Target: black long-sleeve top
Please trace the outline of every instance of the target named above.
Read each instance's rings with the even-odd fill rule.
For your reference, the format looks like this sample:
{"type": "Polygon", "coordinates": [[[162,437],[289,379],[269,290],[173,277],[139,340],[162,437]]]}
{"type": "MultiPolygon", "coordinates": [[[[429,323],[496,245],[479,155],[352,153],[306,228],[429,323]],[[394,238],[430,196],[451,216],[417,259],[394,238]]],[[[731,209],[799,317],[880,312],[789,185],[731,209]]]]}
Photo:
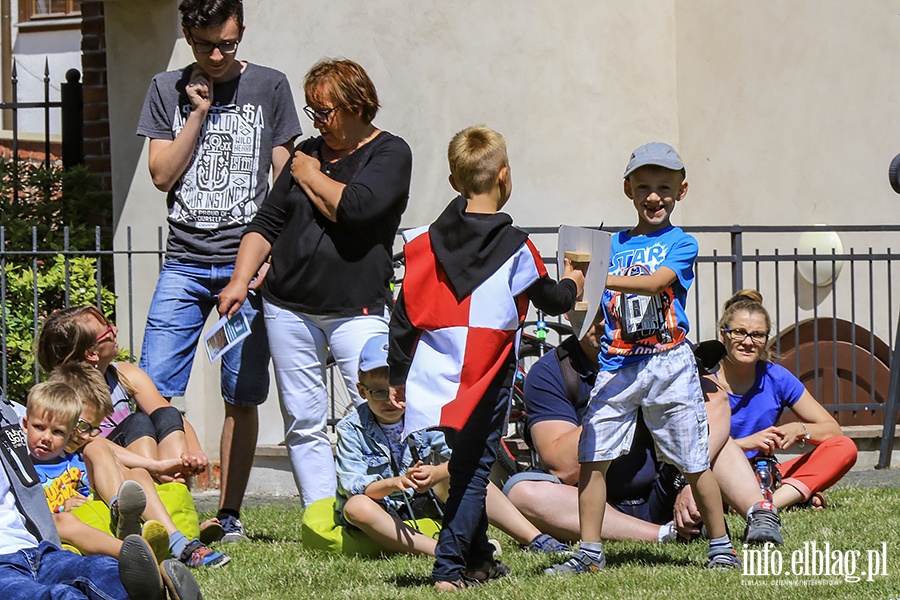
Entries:
{"type": "MultiPolygon", "coordinates": [[[[382,314],[390,298],[389,282],[393,274],[392,253],[394,239],[408,201],[412,162],[411,150],[404,140],[383,130],[377,137],[351,154],[335,162],[323,162],[321,170],[334,180],[346,184],[337,211],[337,222],[330,221],[316,208],[293,178],[288,167],[283,171],[246,231],[258,233],[272,244],[270,269],[262,289],[264,299],[284,308],[315,315],[350,316],[362,314],[382,314]]],[[[316,154],[324,141],[319,137],[302,142],[297,149],[312,155],[316,154]]]]}

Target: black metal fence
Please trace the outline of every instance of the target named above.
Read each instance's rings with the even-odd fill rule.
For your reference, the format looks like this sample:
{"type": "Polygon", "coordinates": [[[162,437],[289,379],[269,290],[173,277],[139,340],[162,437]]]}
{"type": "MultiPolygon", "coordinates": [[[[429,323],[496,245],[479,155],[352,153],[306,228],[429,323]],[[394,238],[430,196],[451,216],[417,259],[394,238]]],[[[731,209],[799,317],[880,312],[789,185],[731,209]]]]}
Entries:
{"type": "MultiPolygon", "coordinates": [[[[688,297],[688,309],[692,325],[692,340],[715,338],[722,304],[736,291],[746,287],[760,290],[773,318],[773,344],[784,365],[801,378],[813,394],[843,425],[883,425],[885,443],[892,442],[897,417],[898,381],[898,335],[900,299],[900,256],[887,245],[900,226],[684,227],[699,240],[701,250],[695,271],[697,277],[688,297]],[[840,247],[804,247],[798,237],[812,235],[837,236],[840,247]]],[[[164,234],[160,228],[157,248],[133,248],[130,227],[126,233],[124,249],[102,250],[98,228],[95,247],[86,251],[64,247],[62,251],[44,250],[35,236],[29,249],[5,249],[4,228],[0,227],[0,294],[3,322],[0,333],[7,348],[7,266],[13,262],[33,265],[34,297],[32,333],[36,336],[42,316],[57,306],[37,306],[37,263],[61,256],[65,273],[63,303],[69,305],[72,295],[68,264],[80,256],[98,259],[92,296],[99,304],[103,288],[112,285],[111,260],[116,258],[118,306],[129,326],[119,337],[123,347],[136,348],[136,327],[141,330],[144,316],[135,314],[135,293],[152,294],[152,281],[148,287],[147,258],[158,268],[164,259],[164,234]],[[139,293],[135,288],[135,261],[141,259],[140,275],[143,285],[139,293]]],[[[555,264],[556,228],[530,228],[530,233],[544,253],[548,265],[555,264]]],[[[8,367],[5,353],[2,362],[2,383],[6,387],[8,367]]],[[[882,453],[882,466],[889,465],[889,454],[882,453]]],[[[341,410],[337,402],[332,411],[341,410]]]]}
{"type": "Polygon", "coordinates": [[[49,168],[51,159],[51,110],[60,108],[62,148],[61,155],[63,168],[67,168],[83,163],[84,156],[83,143],[83,94],[80,72],[76,69],[69,69],[65,76],[66,82],[60,84],[60,101],[50,101],[50,78],[49,61],[45,60],[43,83],[43,101],[19,102],[17,66],[13,61],[11,73],[12,101],[0,103],[0,110],[11,113],[12,153],[11,160],[15,163],[19,161],[20,140],[19,113],[24,110],[39,110],[43,112],[44,148],[44,164],[49,168]]]}
{"type": "MultiPolygon", "coordinates": [[[[7,285],[10,268],[28,263],[36,278],[39,262],[50,252],[44,239],[39,240],[35,232],[29,245],[22,242],[22,223],[14,223],[25,215],[50,214],[51,210],[35,211],[35,207],[58,206],[56,214],[66,214],[66,198],[53,183],[51,174],[83,163],[83,96],[80,71],[71,68],[66,74],[66,82],[60,84],[60,100],[51,100],[49,60],[45,60],[42,88],[42,101],[19,101],[20,94],[17,65],[13,61],[10,80],[11,101],[0,103],[4,124],[10,128],[11,136],[0,142],[8,152],[3,167],[2,193],[0,197],[0,253],[2,313],[3,352],[2,389],[8,390],[8,377],[7,360],[11,350],[7,333],[11,326],[21,326],[25,317],[21,311],[11,311],[7,285]],[[29,139],[23,142],[20,121],[22,111],[40,111],[42,118],[43,132],[36,142],[33,131],[26,132],[29,139]],[[61,143],[53,142],[51,131],[51,117],[60,119],[61,143]],[[42,171],[30,167],[44,167],[42,171]],[[19,235],[10,235],[15,230],[19,235]]],[[[31,314],[30,324],[33,332],[37,332],[38,285],[33,285],[32,302],[35,307],[31,314]]],[[[69,302],[69,261],[65,265],[65,302],[69,302]]],[[[64,231],[64,245],[68,249],[68,231],[64,231]]],[[[16,341],[21,354],[23,344],[19,335],[16,341]]],[[[103,269],[99,261],[96,269],[103,269]]]]}

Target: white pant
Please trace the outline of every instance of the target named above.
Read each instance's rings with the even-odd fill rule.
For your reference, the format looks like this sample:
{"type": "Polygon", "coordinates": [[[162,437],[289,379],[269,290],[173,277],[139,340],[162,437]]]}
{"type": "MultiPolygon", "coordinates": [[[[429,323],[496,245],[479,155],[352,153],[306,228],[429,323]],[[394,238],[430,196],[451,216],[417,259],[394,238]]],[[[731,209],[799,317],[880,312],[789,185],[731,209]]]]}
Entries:
{"type": "Polygon", "coordinates": [[[296,484],[304,507],[320,499],[335,496],[336,479],[333,455],[327,431],[328,397],[325,382],[325,366],[329,346],[355,405],[363,402],[356,389],[359,356],[363,346],[371,337],[388,332],[388,315],[361,315],[353,317],[336,317],[309,315],[285,309],[264,301],[264,314],[285,431],[285,440],[296,484]]]}

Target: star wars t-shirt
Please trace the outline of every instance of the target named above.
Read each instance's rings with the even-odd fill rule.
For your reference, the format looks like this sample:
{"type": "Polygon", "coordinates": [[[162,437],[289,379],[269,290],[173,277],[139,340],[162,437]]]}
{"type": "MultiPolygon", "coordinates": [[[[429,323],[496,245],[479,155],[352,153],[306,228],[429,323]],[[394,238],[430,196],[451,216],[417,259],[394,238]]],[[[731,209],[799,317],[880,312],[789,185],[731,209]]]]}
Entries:
{"type": "MultiPolygon", "coordinates": [[[[248,63],[242,73],[232,80],[214,84],[212,105],[200,132],[193,157],[185,172],[167,196],[169,229],[167,257],[212,263],[229,263],[235,260],[244,226],[252,219],[267,193],[272,149],[293,140],[301,131],[289,84],[284,74],[273,69],[248,63]]],[[[161,73],[154,77],[147,94],[136,134],[153,139],[173,140],[183,128],[191,111],[191,104],[185,89],[195,68],[191,65],[184,69],[161,73]]]]}
{"type": "Polygon", "coordinates": [[[650,275],[661,267],[669,267],[677,276],[676,281],[657,296],[644,296],[605,290],[602,301],[605,319],[605,331],[601,341],[600,369],[613,370],[630,365],[672,348],[683,342],[689,329],[689,324],[684,309],[687,292],[694,279],[693,266],[698,253],[697,241],[679,228],[673,226],[647,235],[631,236],[628,231],[619,232],[612,237],[609,274],[623,276],[650,275]]]}

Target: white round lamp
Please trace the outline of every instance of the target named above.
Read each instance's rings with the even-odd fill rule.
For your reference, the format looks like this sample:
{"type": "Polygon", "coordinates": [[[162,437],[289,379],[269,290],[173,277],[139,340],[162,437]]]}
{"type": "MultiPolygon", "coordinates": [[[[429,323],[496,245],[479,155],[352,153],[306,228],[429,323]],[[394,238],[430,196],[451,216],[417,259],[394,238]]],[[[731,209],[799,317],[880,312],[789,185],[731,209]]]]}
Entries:
{"type": "Polygon", "coordinates": [[[837,232],[823,231],[807,232],[800,235],[797,247],[798,255],[812,255],[814,250],[817,257],[817,261],[799,261],[797,266],[800,276],[809,283],[821,287],[830,286],[840,273],[843,265],[843,260],[835,260],[833,271],[831,258],[832,252],[839,255],[843,253],[843,245],[837,232]]]}

